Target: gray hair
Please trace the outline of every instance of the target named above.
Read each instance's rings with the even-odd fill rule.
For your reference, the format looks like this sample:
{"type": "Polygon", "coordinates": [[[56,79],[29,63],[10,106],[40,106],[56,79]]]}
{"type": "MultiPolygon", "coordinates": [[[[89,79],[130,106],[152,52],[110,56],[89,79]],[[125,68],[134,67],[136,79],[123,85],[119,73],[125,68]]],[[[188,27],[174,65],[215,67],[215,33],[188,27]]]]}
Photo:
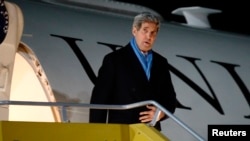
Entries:
{"type": "Polygon", "coordinates": [[[137,27],[135,28],[140,29],[142,24],[143,23],[148,22],[155,23],[157,25],[158,29],[157,31],[159,30],[160,26],[160,21],[159,17],[156,16],[149,12],[143,12],[139,14],[134,17],[133,26],[133,27],[137,27]]]}

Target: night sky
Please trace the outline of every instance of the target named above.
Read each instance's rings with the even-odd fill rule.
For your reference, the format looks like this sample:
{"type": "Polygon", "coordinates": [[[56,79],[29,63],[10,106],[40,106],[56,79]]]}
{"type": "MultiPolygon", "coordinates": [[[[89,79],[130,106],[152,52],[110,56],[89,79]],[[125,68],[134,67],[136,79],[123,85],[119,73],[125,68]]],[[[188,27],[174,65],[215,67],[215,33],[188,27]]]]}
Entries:
{"type": "Polygon", "coordinates": [[[166,1],[162,0],[117,0],[115,1],[127,2],[136,4],[148,7],[156,11],[163,16],[164,20],[168,21],[172,21],[185,23],[186,22],[183,16],[180,16],[171,14],[172,11],[180,7],[197,6],[198,6],[215,9],[223,11],[221,13],[209,15],[209,20],[212,28],[217,30],[221,30],[231,32],[242,34],[249,36],[250,36],[250,13],[249,9],[250,5],[246,1],[240,2],[242,1],[220,1],[222,2],[214,1],[208,1],[182,0],[184,1],[178,0],[170,0],[166,1]]]}

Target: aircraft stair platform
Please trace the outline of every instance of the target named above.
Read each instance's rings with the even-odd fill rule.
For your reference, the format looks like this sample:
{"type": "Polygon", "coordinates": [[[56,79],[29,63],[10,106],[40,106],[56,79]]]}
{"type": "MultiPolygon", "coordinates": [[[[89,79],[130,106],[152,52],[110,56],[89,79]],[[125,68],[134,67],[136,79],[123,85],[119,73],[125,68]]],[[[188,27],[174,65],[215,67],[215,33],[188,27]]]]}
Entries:
{"type": "Polygon", "coordinates": [[[125,124],[105,124],[83,123],[64,123],[42,122],[31,122],[9,121],[0,121],[0,141],[68,141],[72,140],[77,141],[169,141],[169,139],[164,136],[157,130],[142,123],[138,124],[133,124],[129,125],[125,124]]]}

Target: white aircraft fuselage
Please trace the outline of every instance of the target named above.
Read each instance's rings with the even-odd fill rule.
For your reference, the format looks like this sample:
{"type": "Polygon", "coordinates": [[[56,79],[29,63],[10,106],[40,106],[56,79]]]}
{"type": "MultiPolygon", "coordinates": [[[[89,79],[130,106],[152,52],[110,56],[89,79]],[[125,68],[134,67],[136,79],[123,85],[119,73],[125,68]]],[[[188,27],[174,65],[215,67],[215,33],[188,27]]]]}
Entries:
{"type": "MultiPolygon", "coordinates": [[[[173,83],[179,104],[174,115],[176,116],[204,138],[207,138],[207,131],[208,125],[217,124],[250,124],[250,77],[249,73],[250,69],[250,40],[249,36],[223,32],[211,29],[206,29],[191,27],[176,23],[162,22],[161,27],[153,49],[168,59],[173,83]]],[[[21,41],[31,48],[36,55],[41,64],[53,91],[56,101],[88,103],[90,98],[95,79],[103,58],[106,54],[126,45],[132,36],[131,32],[132,26],[133,16],[118,13],[104,12],[89,9],[68,7],[26,0],[8,0],[19,6],[23,13],[24,21],[24,27],[21,41]]],[[[170,119],[162,122],[163,133],[169,138],[175,140],[194,140],[189,134],[170,119]]],[[[86,109],[76,108],[70,108],[70,122],[88,122],[88,113],[86,109]]]]}

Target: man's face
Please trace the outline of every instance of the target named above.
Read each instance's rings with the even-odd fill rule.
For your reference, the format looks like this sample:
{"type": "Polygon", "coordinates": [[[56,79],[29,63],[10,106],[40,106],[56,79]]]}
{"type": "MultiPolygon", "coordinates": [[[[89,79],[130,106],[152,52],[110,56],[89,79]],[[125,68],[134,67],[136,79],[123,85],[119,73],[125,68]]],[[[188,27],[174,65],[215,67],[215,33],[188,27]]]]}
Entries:
{"type": "Polygon", "coordinates": [[[149,22],[145,22],[144,24],[143,22],[140,29],[136,29],[136,27],[133,27],[132,32],[136,40],[136,42],[138,46],[141,51],[146,52],[150,50],[151,48],[152,50],[153,45],[157,35],[158,31],[157,25],[154,23],[149,22]]]}

